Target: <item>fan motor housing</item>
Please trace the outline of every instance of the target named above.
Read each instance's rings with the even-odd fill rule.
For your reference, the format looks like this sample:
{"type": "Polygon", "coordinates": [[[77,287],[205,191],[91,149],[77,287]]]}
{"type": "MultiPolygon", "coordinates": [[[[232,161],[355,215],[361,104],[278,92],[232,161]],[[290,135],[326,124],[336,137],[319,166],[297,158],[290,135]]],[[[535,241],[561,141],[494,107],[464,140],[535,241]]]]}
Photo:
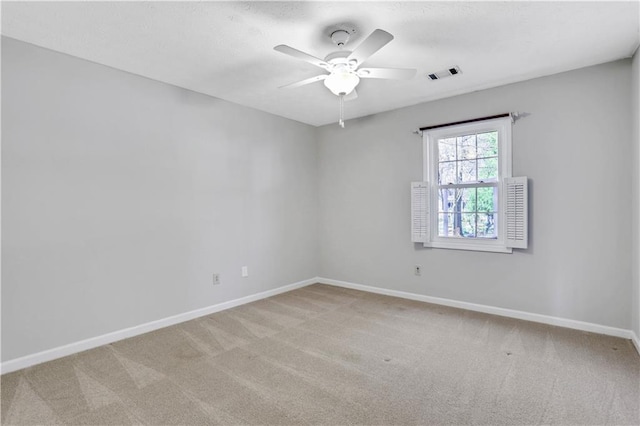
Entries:
{"type": "Polygon", "coordinates": [[[357,68],[358,64],[355,59],[349,60],[347,59],[352,52],[345,50],[343,51],[339,51],[333,52],[329,54],[325,57],[325,61],[333,67],[337,65],[343,64],[348,66],[351,70],[355,70],[357,68]]]}
{"type": "Polygon", "coordinates": [[[342,62],[347,63],[346,59],[351,53],[351,51],[344,50],[342,51],[338,51],[330,53],[326,56],[324,60],[329,63],[335,63],[342,62]]]}

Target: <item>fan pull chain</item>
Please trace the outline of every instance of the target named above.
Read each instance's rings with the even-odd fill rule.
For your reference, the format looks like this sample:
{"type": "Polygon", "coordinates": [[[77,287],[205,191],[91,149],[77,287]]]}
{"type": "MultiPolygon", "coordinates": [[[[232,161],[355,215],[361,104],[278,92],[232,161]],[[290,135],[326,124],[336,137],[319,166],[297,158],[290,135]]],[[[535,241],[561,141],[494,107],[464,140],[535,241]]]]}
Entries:
{"type": "Polygon", "coordinates": [[[344,122],[344,95],[340,95],[339,97],[339,101],[340,109],[339,107],[340,112],[339,123],[338,123],[341,128],[343,128],[345,127],[344,122]]]}

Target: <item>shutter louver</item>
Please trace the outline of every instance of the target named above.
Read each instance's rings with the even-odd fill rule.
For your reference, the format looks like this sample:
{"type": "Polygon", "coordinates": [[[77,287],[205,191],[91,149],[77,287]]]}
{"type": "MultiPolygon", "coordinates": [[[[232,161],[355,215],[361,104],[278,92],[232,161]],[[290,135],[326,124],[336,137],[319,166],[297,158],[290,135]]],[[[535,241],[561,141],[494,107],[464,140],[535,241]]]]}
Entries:
{"type": "Polygon", "coordinates": [[[506,243],[507,247],[516,248],[527,248],[528,242],[528,192],[527,177],[517,177],[513,178],[504,178],[504,196],[506,204],[506,243]]]}
{"type": "Polygon", "coordinates": [[[429,187],[427,182],[411,182],[411,224],[412,242],[421,243],[425,243],[429,241],[429,187]]]}

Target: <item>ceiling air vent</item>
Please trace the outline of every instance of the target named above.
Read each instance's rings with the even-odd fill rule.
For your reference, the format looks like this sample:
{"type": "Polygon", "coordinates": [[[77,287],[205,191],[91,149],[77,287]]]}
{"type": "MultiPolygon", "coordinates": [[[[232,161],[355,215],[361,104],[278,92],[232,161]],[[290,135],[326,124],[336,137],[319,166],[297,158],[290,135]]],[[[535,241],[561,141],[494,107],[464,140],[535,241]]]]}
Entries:
{"type": "Polygon", "coordinates": [[[452,76],[459,74],[461,74],[461,70],[458,66],[454,66],[444,70],[434,73],[429,74],[428,77],[432,80],[437,80],[452,76]]]}

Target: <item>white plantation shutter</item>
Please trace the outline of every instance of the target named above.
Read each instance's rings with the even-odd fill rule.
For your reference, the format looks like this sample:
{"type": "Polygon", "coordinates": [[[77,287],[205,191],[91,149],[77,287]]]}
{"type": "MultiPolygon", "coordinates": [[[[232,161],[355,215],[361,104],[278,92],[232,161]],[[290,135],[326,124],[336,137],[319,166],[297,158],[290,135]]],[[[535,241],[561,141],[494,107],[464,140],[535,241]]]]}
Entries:
{"type": "Polygon", "coordinates": [[[506,208],[505,212],[506,224],[506,243],[507,247],[516,248],[527,248],[528,240],[528,192],[527,177],[504,178],[503,194],[506,208]]]}
{"type": "Polygon", "coordinates": [[[428,182],[411,182],[411,222],[412,242],[425,243],[429,241],[429,187],[428,182]]]}

